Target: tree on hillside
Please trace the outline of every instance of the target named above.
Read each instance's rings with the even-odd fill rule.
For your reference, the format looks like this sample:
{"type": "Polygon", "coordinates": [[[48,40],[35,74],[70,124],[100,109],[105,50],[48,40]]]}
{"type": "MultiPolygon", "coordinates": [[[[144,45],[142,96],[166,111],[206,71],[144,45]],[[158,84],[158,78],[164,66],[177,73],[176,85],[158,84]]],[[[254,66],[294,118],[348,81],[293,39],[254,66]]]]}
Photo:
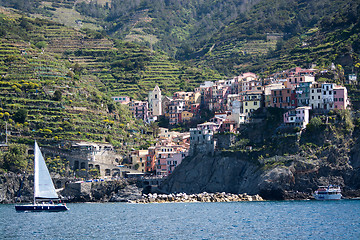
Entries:
{"type": "Polygon", "coordinates": [[[19,109],[13,116],[13,120],[19,123],[24,123],[26,120],[28,114],[26,110],[24,109],[19,109]]]}
{"type": "Polygon", "coordinates": [[[12,172],[19,173],[25,171],[27,166],[28,162],[26,158],[26,152],[27,146],[25,145],[14,144],[9,146],[9,150],[3,157],[2,162],[0,162],[1,166],[0,167],[4,169],[12,172]]]}
{"type": "Polygon", "coordinates": [[[157,137],[159,135],[160,131],[160,130],[159,126],[157,122],[151,122],[150,125],[150,129],[152,130],[154,138],[155,137],[157,137]]]}
{"type": "Polygon", "coordinates": [[[53,99],[56,101],[61,101],[62,99],[62,91],[58,90],[57,89],[54,93],[53,99]]]}

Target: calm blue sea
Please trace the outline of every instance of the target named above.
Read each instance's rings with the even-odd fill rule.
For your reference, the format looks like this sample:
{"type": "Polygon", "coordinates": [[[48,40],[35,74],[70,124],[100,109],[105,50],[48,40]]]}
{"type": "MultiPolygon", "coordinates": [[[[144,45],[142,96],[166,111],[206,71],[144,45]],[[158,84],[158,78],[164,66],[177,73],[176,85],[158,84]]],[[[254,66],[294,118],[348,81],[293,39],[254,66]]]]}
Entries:
{"type": "Polygon", "coordinates": [[[88,203],[68,204],[70,211],[55,213],[20,213],[16,212],[13,205],[0,205],[0,239],[360,239],[360,200],[341,200],[328,202],[308,201],[278,201],[256,202],[208,203],[175,203],[153,204],[101,203],[88,203]]]}

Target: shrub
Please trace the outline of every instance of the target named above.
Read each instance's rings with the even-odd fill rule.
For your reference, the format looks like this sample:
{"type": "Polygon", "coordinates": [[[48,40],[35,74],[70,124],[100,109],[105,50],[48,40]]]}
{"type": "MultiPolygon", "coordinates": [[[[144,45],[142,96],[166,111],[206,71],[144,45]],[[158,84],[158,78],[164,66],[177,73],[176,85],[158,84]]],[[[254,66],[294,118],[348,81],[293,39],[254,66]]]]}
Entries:
{"type": "Polygon", "coordinates": [[[56,90],[54,93],[54,95],[53,99],[56,101],[61,101],[62,99],[62,92],[60,90],[56,90]]]}
{"type": "Polygon", "coordinates": [[[2,165],[1,168],[17,173],[23,172],[26,168],[28,163],[26,156],[26,153],[27,145],[13,144],[9,146],[9,150],[4,156],[1,163],[0,164],[2,165]]]}
{"type": "Polygon", "coordinates": [[[310,132],[318,130],[322,124],[323,124],[321,119],[317,117],[313,118],[309,121],[309,122],[306,127],[306,130],[310,131],[310,132]]]}
{"type": "Polygon", "coordinates": [[[40,41],[36,43],[35,46],[40,49],[45,48],[47,45],[48,44],[44,41],[40,41]]]}
{"type": "Polygon", "coordinates": [[[21,123],[25,123],[26,119],[28,115],[27,111],[24,109],[19,109],[13,116],[13,120],[16,122],[21,123]]]}

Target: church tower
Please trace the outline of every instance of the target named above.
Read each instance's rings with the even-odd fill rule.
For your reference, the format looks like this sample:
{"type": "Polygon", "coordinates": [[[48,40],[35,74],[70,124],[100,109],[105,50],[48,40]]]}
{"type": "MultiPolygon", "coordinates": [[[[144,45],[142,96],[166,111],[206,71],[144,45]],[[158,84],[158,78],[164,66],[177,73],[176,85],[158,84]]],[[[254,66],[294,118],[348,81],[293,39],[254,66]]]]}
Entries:
{"type": "Polygon", "coordinates": [[[150,91],[149,94],[148,98],[150,114],[153,116],[158,116],[162,115],[162,97],[160,88],[156,85],[153,91],[150,91]]]}

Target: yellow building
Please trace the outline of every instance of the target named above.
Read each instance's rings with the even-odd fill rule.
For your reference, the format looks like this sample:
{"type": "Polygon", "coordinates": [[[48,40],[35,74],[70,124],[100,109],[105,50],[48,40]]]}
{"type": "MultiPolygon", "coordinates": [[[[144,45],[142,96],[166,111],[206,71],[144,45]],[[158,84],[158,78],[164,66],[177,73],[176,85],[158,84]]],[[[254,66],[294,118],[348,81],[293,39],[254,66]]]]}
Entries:
{"type": "Polygon", "coordinates": [[[183,111],[182,113],[181,111],[181,122],[188,121],[192,119],[193,115],[193,113],[187,111],[183,111]]]}
{"type": "Polygon", "coordinates": [[[132,151],[130,156],[131,158],[131,169],[133,169],[141,172],[145,172],[145,170],[146,158],[148,154],[148,150],[136,150],[132,151]]]}
{"type": "Polygon", "coordinates": [[[201,102],[201,93],[199,92],[195,92],[189,96],[189,100],[190,104],[196,104],[201,102]]]}
{"type": "Polygon", "coordinates": [[[261,107],[262,101],[262,97],[263,93],[260,91],[252,91],[246,93],[243,98],[243,113],[248,114],[256,110],[261,107]]]}

